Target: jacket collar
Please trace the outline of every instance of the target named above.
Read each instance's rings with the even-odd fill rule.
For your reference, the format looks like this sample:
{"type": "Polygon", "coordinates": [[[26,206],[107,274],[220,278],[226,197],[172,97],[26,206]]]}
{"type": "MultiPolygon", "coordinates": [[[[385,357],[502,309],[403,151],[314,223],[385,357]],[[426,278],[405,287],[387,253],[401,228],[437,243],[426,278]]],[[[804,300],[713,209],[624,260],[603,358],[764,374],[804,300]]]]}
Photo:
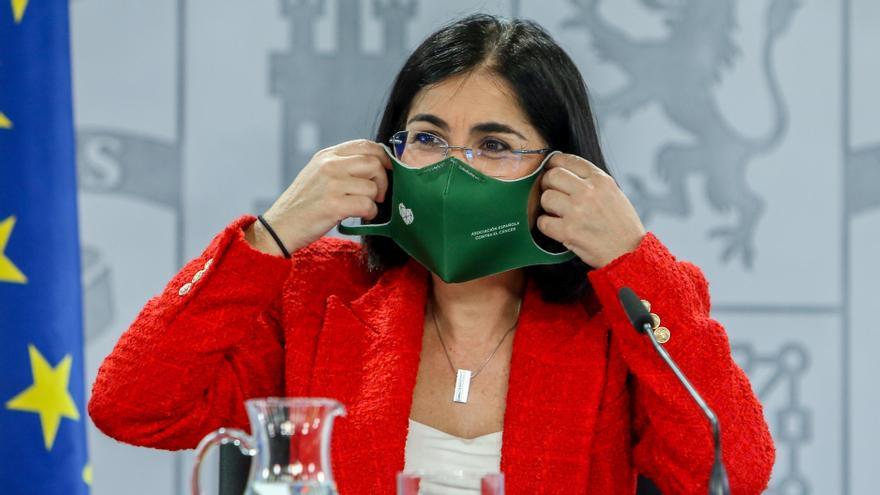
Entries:
{"type": "Polygon", "coordinates": [[[430,272],[412,258],[403,266],[388,270],[379,277],[375,284],[359,297],[351,302],[349,306],[353,314],[359,318],[370,330],[377,334],[396,334],[403,337],[416,333],[421,338],[430,277],[430,272]]]}
{"type": "MultiPolygon", "coordinates": [[[[333,295],[328,300],[313,373],[312,394],[342,397],[350,411],[348,417],[340,421],[334,435],[334,468],[341,492],[393,493],[395,474],[404,468],[404,451],[420,353],[430,272],[411,258],[406,265],[386,271],[369,290],[348,304],[333,295]]],[[[581,305],[544,303],[536,286],[528,282],[522,304],[519,327],[515,333],[504,425],[501,469],[507,476],[508,494],[537,493],[550,476],[563,476],[582,486],[572,492],[585,492],[589,454],[595,417],[605,379],[608,345],[608,329],[591,321],[581,305]]]]}

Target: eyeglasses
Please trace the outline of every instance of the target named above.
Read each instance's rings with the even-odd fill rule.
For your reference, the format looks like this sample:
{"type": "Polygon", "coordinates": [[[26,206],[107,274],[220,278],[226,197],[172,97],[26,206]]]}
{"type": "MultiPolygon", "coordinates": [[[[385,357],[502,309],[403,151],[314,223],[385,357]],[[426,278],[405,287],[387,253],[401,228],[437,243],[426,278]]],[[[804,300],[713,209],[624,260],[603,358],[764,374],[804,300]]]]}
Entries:
{"type": "Polygon", "coordinates": [[[510,177],[520,172],[529,161],[523,159],[524,155],[546,155],[552,149],[512,149],[510,145],[500,139],[489,137],[485,138],[473,147],[451,146],[443,139],[429,132],[399,131],[393,135],[389,141],[392,146],[395,157],[402,162],[413,167],[423,167],[440,161],[447,157],[450,150],[460,150],[471,165],[485,174],[496,177],[510,177]]]}

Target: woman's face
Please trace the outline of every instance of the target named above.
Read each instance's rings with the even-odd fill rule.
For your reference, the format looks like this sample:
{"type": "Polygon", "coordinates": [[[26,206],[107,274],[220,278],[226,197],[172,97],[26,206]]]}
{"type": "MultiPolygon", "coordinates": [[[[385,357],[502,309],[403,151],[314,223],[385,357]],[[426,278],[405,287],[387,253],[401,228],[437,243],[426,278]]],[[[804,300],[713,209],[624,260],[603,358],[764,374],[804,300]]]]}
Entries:
{"type": "MultiPolygon", "coordinates": [[[[487,70],[479,70],[448,78],[434,85],[423,88],[414,98],[407,116],[405,130],[411,132],[427,132],[441,138],[450,145],[469,147],[476,151],[482,149],[499,149],[506,146],[514,150],[547,148],[547,143],[530,123],[520,106],[513,90],[505,80],[487,70]]],[[[518,166],[507,168],[503,172],[482,170],[482,172],[505,179],[515,179],[530,175],[541,163],[546,154],[524,154],[518,166]]],[[[536,181],[528,205],[530,222],[533,226],[536,217],[538,186],[540,181],[536,181]]],[[[462,150],[454,149],[449,151],[449,155],[468,161],[462,150]]],[[[468,163],[480,170],[479,161],[468,163]]]]}

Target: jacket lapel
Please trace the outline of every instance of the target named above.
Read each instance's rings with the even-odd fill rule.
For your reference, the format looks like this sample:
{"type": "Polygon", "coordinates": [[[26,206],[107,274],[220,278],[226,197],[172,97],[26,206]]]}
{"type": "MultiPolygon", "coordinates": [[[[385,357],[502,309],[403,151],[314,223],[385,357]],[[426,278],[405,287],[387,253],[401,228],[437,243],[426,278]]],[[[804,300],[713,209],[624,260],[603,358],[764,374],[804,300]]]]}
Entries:
{"type": "Polygon", "coordinates": [[[347,417],[339,419],[333,435],[333,468],[340,493],[394,493],[395,474],[404,468],[404,455],[409,415],[418,369],[423,331],[424,312],[429,276],[427,270],[411,259],[407,265],[386,271],[370,289],[347,305],[337,296],[328,297],[323,327],[319,336],[311,387],[311,395],[335,397],[348,408],[347,417]]]}
{"type": "Polygon", "coordinates": [[[552,304],[542,301],[537,287],[530,283],[523,302],[519,329],[515,333],[504,426],[501,468],[505,475],[509,495],[544,493],[586,493],[589,476],[589,455],[597,413],[605,381],[609,342],[608,330],[591,318],[580,304],[552,304]]]}

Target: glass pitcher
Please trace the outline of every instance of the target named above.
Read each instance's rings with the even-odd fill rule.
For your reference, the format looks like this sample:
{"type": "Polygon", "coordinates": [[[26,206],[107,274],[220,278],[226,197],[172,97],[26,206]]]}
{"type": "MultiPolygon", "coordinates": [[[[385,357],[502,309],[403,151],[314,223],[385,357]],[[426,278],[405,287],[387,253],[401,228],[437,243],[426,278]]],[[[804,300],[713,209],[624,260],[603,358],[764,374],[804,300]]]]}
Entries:
{"type": "Polygon", "coordinates": [[[207,435],[197,447],[191,482],[193,495],[202,495],[199,480],[200,465],[208,450],[214,445],[230,443],[238,447],[243,454],[253,458],[245,495],[337,495],[336,487],[331,470],[330,451],[333,419],[346,413],[343,405],[333,399],[315,398],[261,398],[244,401],[251,425],[252,436],[238,429],[221,428],[207,435]]]}

